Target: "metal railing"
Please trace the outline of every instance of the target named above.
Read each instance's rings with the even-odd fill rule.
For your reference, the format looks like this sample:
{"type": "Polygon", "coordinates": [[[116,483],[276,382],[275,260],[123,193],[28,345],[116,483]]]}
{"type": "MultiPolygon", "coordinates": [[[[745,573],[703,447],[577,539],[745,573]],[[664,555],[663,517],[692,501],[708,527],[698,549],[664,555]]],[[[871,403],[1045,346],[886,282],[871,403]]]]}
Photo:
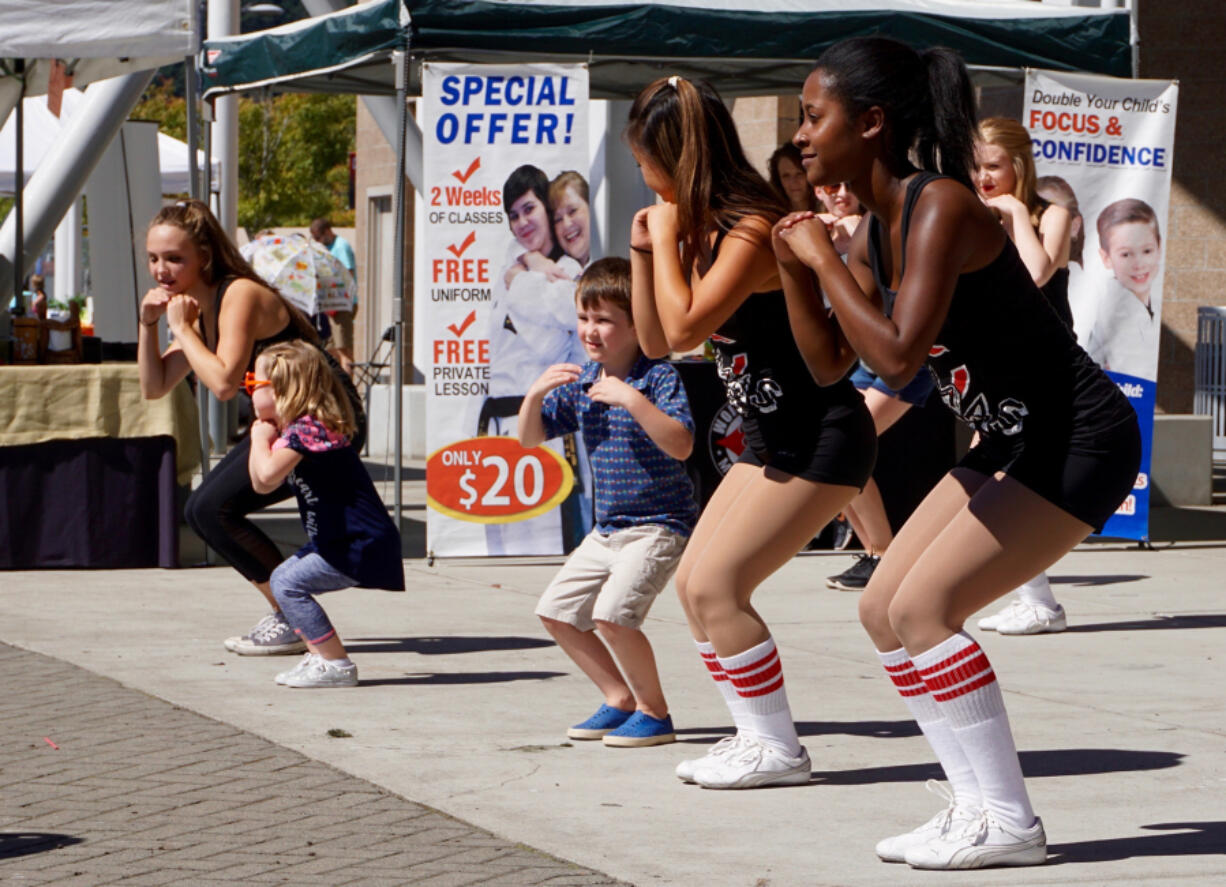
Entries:
{"type": "Polygon", "coordinates": [[[1213,421],[1213,448],[1215,455],[1226,451],[1226,307],[1198,306],[1197,337],[1195,356],[1194,412],[1199,415],[1209,415],[1213,421]]]}

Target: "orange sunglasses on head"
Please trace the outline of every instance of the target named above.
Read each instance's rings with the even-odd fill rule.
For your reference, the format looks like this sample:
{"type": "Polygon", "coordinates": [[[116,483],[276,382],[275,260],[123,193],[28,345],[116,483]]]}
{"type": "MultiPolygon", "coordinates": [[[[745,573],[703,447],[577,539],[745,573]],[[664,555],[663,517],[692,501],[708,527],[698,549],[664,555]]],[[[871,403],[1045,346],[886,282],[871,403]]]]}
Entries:
{"type": "Polygon", "coordinates": [[[846,183],[842,183],[838,184],[817,186],[828,195],[832,196],[838,194],[846,185],[846,183]]]}
{"type": "Polygon", "coordinates": [[[273,383],[269,380],[257,379],[254,372],[247,372],[244,377],[242,387],[250,397],[253,393],[255,389],[266,386],[271,386],[273,383]]]}

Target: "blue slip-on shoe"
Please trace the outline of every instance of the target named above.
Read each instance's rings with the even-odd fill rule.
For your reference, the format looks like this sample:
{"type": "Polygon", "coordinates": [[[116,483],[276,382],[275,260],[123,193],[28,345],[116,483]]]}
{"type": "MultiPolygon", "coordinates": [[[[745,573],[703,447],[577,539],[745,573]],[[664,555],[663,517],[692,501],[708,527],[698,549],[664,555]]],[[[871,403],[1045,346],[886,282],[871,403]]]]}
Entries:
{"type": "Polygon", "coordinates": [[[612,730],[619,727],[634,715],[634,711],[623,711],[603,703],[594,714],[584,721],[569,728],[567,732],[568,739],[595,740],[600,739],[612,730]]]}
{"type": "Polygon", "coordinates": [[[670,715],[660,720],[638,710],[619,727],[605,734],[603,740],[605,745],[613,747],[645,747],[676,742],[676,737],[670,715]]]}

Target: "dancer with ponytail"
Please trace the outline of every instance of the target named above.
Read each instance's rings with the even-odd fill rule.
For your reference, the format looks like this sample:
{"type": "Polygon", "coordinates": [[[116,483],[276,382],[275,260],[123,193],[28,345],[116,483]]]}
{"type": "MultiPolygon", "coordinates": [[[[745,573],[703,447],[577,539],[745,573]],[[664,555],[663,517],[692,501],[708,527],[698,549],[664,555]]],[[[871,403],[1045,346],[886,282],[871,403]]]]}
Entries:
{"type": "Polygon", "coordinates": [[[857,38],[827,49],[804,85],[802,125],[796,134],[811,185],[847,182],[872,216],[856,233],[846,266],[839,258],[822,223],[797,213],[776,225],[774,239],[799,346],[815,369],[829,361],[830,340],[822,324],[799,322],[806,305],[811,319],[824,320],[818,287],[828,296],[842,335],[889,386],[905,384],[926,362],[947,405],[979,433],[979,442],[927,497],[899,532],[861,597],[860,615],[886,670],[936,754],[953,789],[948,808],[912,832],[885,839],[876,846],[880,858],[937,870],[1039,864],[1046,860],[1046,836],[1027,794],[1000,687],[985,653],[963,629],[965,618],[1059,559],[1111,515],[1136,480],[1140,446],[1135,414],[1121,393],[1076,343],[1070,331],[1046,305],[1018,251],[971,186],[975,116],[969,76],[957,55],[941,48],[919,54],[904,44],[884,38],[857,38]]]}
{"type": "Polygon", "coordinates": [[[665,201],[637,212],[631,232],[633,310],[642,350],[652,358],[695,347],[710,337],[731,406],[740,413],[747,448],[719,485],[700,518],[676,574],[677,589],[699,652],[729,706],[738,733],[717,743],[704,757],[678,765],[677,777],[710,788],[734,789],[808,782],[811,764],[793,724],[774,638],[750,600],[756,587],[800,550],[861,489],[871,473],[876,447],[873,425],[861,398],[843,377],[855,357],[849,354],[818,361],[823,387],[811,375],[794,342],[770,240],[771,227],[786,211],[781,199],[745,159],[729,111],[710,86],[674,76],[651,83],[634,101],[626,135],[646,184],[665,201]]]}

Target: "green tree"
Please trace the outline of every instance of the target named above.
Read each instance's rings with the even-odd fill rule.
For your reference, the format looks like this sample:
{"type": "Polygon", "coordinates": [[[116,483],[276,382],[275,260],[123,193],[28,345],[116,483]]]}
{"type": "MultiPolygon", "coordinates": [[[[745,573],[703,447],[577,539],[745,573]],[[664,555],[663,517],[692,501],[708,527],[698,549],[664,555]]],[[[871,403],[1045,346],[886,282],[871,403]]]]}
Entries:
{"type": "MultiPolygon", "coordinates": [[[[239,99],[239,185],[238,224],[253,233],[267,227],[307,225],[315,217],[329,217],[339,228],[353,224],[353,211],[348,208],[348,156],[354,148],[356,120],[356,99],[350,95],[290,95],[239,99]]],[[[168,76],[152,83],[132,113],[133,118],[157,121],[162,132],[182,140],[186,140],[186,102],[175,94],[175,81],[168,76]]]]}
{"type": "Polygon", "coordinates": [[[356,119],[356,99],[346,95],[306,95],[292,94],[269,98],[239,100],[239,224],[254,232],[266,227],[308,224],[314,217],[327,216],[338,226],[352,225],[353,211],[348,209],[348,157],[354,146],[356,119]]]}

